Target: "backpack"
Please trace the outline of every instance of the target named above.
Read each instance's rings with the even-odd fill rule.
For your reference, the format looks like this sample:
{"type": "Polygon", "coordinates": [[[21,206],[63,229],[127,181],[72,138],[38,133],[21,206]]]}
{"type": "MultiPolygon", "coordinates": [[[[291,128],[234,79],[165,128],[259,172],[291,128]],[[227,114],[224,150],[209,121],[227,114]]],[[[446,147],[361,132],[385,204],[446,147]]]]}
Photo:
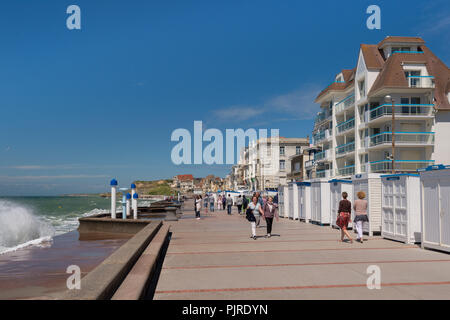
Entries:
{"type": "Polygon", "coordinates": [[[255,222],[256,220],[255,215],[254,217],[253,210],[249,208],[246,211],[246,219],[250,222],[255,222]]]}

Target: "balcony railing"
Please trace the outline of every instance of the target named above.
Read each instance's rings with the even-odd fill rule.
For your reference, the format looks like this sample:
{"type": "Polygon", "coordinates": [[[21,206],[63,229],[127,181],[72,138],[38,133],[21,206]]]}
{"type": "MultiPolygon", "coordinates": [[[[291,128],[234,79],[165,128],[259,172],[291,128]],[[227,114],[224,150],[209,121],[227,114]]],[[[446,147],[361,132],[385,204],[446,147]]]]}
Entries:
{"type": "Polygon", "coordinates": [[[310,168],[314,166],[315,161],[313,160],[309,160],[305,162],[305,168],[310,168]]]}
{"type": "Polygon", "coordinates": [[[324,140],[330,137],[330,133],[329,129],[326,130],[324,130],[317,133],[313,136],[314,143],[319,143],[319,142],[324,140]]]}
{"type": "MultiPolygon", "coordinates": [[[[434,160],[395,160],[395,170],[399,172],[405,171],[412,172],[417,170],[428,166],[434,164],[434,160]]],[[[392,160],[381,160],[377,161],[370,162],[370,170],[372,173],[389,172],[392,170],[392,160]]]]}
{"type": "MultiPolygon", "coordinates": [[[[404,145],[425,144],[434,144],[434,140],[435,132],[394,132],[395,140],[395,145],[404,145]]],[[[369,146],[371,147],[387,143],[392,143],[392,132],[382,132],[384,133],[377,134],[370,137],[370,142],[369,146]]]]}
{"type": "Polygon", "coordinates": [[[338,113],[346,109],[354,104],[355,100],[354,94],[352,94],[339,101],[335,106],[335,112],[338,113]]]}
{"type": "Polygon", "coordinates": [[[338,174],[341,175],[353,175],[355,172],[355,166],[353,165],[349,165],[338,169],[338,174]]]}
{"type": "Polygon", "coordinates": [[[341,133],[351,129],[354,128],[355,124],[355,120],[356,119],[352,118],[350,119],[339,124],[338,124],[336,128],[337,132],[337,133],[341,133]]]}
{"type": "Polygon", "coordinates": [[[349,143],[341,145],[340,145],[336,147],[336,155],[342,155],[351,152],[355,150],[355,143],[354,141],[349,143]]]}
{"type": "Polygon", "coordinates": [[[316,116],[315,123],[317,124],[329,119],[331,119],[331,114],[330,114],[327,112],[323,111],[321,112],[316,116]]]}
{"type": "Polygon", "coordinates": [[[408,86],[411,88],[433,88],[435,87],[434,78],[433,76],[407,76],[408,86]]]}
{"type": "Polygon", "coordinates": [[[330,177],[330,170],[328,169],[326,170],[320,170],[316,171],[316,177],[319,178],[326,178],[330,177]]]}
{"type": "Polygon", "coordinates": [[[324,150],[324,151],[316,153],[314,156],[314,161],[317,161],[328,158],[329,154],[329,150],[324,150]]]}
{"type": "MultiPolygon", "coordinates": [[[[394,106],[395,116],[431,116],[433,109],[433,104],[395,104],[394,106]]],[[[392,104],[383,104],[374,109],[370,111],[370,121],[378,118],[382,116],[386,116],[388,115],[392,116],[392,104]]]]}

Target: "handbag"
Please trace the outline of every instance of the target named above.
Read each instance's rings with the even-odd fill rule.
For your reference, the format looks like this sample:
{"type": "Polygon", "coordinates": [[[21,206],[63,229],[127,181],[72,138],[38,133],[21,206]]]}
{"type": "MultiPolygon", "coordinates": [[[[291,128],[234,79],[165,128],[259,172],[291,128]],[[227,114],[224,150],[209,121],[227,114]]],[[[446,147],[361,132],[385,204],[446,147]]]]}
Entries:
{"type": "Polygon", "coordinates": [[[254,217],[253,210],[249,208],[246,211],[246,219],[250,222],[255,222],[256,220],[255,215],[254,217]]]}

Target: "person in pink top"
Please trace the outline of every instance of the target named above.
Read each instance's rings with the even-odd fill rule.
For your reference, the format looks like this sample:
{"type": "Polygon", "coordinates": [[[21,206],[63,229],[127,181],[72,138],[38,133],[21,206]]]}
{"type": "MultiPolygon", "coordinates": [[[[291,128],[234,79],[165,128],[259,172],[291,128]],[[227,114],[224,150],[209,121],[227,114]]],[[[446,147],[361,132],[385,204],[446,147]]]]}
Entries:
{"type": "Polygon", "coordinates": [[[367,208],[368,204],[367,200],[365,200],[366,195],[363,191],[359,191],[357,194],[358,199],[354,201],[354,210],[355,214],[354,223],[355,223],[358,235],[357,241],[358,241],[363,244],[363,225],[364,223],[368,223],[369,221],[367,214],[367,208]]]}

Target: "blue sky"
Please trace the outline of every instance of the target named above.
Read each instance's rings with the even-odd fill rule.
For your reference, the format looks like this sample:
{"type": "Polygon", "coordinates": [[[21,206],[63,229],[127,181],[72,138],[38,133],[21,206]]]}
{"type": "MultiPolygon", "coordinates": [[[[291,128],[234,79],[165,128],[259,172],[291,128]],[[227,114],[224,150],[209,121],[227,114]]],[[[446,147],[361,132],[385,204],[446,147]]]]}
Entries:
{"type": "Polygon", "coordinates": [[[343,68],[351,68],[355,66],[360,43],[379,43],[386,35],[422,36],[428,45],[446,64],[450,66],[450,6],[448,0],[430,1],[175,1],[117,1],[81,0],[69,1],[3,0],[0,5],[1,66],[0,79],[0,195],[39,195],[79,192],[101,192],[107,190],[109,180],[115,176],[124,186],[136,179],[158,179],[189,172],[198,177],[212,173],[224,177],[230,166],[187,165],[176,166],[171,163],[170,154],[175,143],[170,141],[170,134],[177,128],[193,130],[193,120],[202,120],[206,128],[280,128],[280,136],[299,137],[310,135],[317,107],[313,102],[315,95],[332,81],[335,74],[343,68]],[[367,30],[365,9],[372,4],[381,6],[381,30],[367,30]],[[81,30],[67,30],[66,25],[66,9],[71,3],[81,7],[81,30]]]}

